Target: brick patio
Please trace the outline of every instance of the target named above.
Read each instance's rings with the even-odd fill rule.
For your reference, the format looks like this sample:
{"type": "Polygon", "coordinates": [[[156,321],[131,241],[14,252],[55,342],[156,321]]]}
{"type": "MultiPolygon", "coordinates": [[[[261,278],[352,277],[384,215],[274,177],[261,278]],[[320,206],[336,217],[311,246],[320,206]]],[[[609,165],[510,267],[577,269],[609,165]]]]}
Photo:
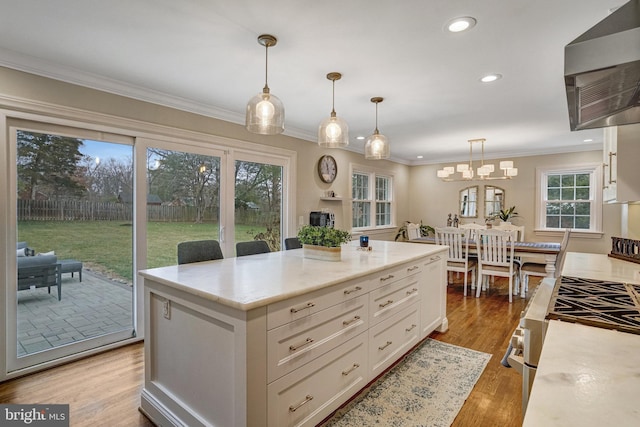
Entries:
{"type": "Polygon", "coordinates": [[[132,328],[132,289],[130,285],[108,279],[92,271],[84,270],[81,283],[77,274],[73,278],[68,274],[62,276],[62,298],[59,302],[55,288],[50,295],[46,288],[18,291],[18,357],[78,341],[132,328]]]}

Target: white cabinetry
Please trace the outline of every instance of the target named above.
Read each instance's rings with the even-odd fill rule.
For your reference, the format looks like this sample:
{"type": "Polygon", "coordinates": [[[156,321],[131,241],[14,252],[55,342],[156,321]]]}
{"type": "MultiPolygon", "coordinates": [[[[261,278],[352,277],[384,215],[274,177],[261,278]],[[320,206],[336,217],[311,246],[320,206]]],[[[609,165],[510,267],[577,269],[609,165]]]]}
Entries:
{"type": "Polygon", "coordinates": [[[261,255],[251,259],[217,261],[145,271],[145,384],[140,407],[157,425],[196,426],[218,425],[264,427],[315,426],[417,344],[436,327],[446,331],[447,321],[444,306],[446,247],[427,248],[422,245],[376,242],[376,246],[385,249],[373,254],[355,251],[345,254],[341,263],[301,260],[301,252],[289,251],[261,255]],[[245,301],[259,291],[269,300],[245,309],[236,301],[245,301]],[[223,300],[221,295],[234,295],[234,299],[223,300]],[[214,293],[211,289],[212,282],[219,286],[214,293]],[[312,281],[324,275],[332,278],[312,281]],[[254,278],[240,284],[243,277],[254,278]],[[342,273],[326,271],[333,267],[342,273]],[[235,279],[223,284],[227,276],[235,279]],[[262,287],[255,287],[257,277],[262,287]]]}
{"type": "Polygon", "coordinates": [[[628,202],[640,200],[640,144],[640,125],[625,125],[609,127],[604,129],[603,170],[603,202],[628,202]]]}

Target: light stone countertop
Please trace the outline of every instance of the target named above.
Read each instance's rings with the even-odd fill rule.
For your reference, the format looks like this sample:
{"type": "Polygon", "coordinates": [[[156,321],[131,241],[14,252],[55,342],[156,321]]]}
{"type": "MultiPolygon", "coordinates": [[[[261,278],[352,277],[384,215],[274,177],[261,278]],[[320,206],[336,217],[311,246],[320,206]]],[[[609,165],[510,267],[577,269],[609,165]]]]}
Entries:
{"type": "Polygon", "coordinates": [[[349,280],[354,279],[430,255],[438,253],[446,257],[448,247],[439,245],[417,245],[406,242],[369,241],[372,251],[358,251],[359,242],[354,241],[342,246],[342,260],[338,262],[317,260],[304,258],[302,249],[283,251],[205,262],[163,267],[138,271],[142,277],[156,281],[160,283],[230,307],[246,311],[349,280]]]}
{"type": "Polygon", "coordinates": [[[637,426],[640,421],[640,406],[637,401],[640,394],[640,335],[552,320],[549,324],[523,426],[528,427],[566,427],[637,426]]]}
{"type": "Polygon", "coordinates": [[[627,283],[636,284],[640,284],[640,264],[635,263],[610,257],[604,254],[568,252],[563,266],[562,275],[567,276],[627,283]]]}

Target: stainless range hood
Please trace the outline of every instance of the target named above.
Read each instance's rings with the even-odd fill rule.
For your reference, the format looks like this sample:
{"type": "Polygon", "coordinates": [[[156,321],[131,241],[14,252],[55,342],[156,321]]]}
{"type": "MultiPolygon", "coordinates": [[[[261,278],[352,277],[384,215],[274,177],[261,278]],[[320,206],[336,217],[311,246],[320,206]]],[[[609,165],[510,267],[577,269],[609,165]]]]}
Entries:
{"type": "Polygon", "coordinates": [[[640,0],[631,0],[616,10],[609,16],[597,24],[565,47],[565,80],[571,131],[637,123],[640,123],[640,0]]]}

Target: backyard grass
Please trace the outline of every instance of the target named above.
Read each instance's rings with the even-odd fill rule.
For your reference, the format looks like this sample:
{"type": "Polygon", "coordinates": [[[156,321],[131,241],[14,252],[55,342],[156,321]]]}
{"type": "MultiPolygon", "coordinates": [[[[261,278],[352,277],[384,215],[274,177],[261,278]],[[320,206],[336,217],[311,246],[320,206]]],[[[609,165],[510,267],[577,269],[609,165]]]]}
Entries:
{"type": "MultiPolygon", "coordinates": [[[[26,241],[29,248],[34,249],[36,253],[54,251],[58,259],[74,259],[82,261],[85,267],[98,271],[113,278],[131,283],[133,275],[132,249],[133,245],[133,228],[131,223],[112,221],[21,221],[18,225],[17,241],[26,241]]],[[[202,224],[171,222],[149,222],[147,228],[147,268],[175,265],[177,261],[176,248],[178,243],[182,241],[210,239],[218,239],[218,224],[208,223],[202,224]]],[[[265,228],[253,225],[235,225],[235,241],[251,240],[256,233],[264,232],[265,228]]]]}

